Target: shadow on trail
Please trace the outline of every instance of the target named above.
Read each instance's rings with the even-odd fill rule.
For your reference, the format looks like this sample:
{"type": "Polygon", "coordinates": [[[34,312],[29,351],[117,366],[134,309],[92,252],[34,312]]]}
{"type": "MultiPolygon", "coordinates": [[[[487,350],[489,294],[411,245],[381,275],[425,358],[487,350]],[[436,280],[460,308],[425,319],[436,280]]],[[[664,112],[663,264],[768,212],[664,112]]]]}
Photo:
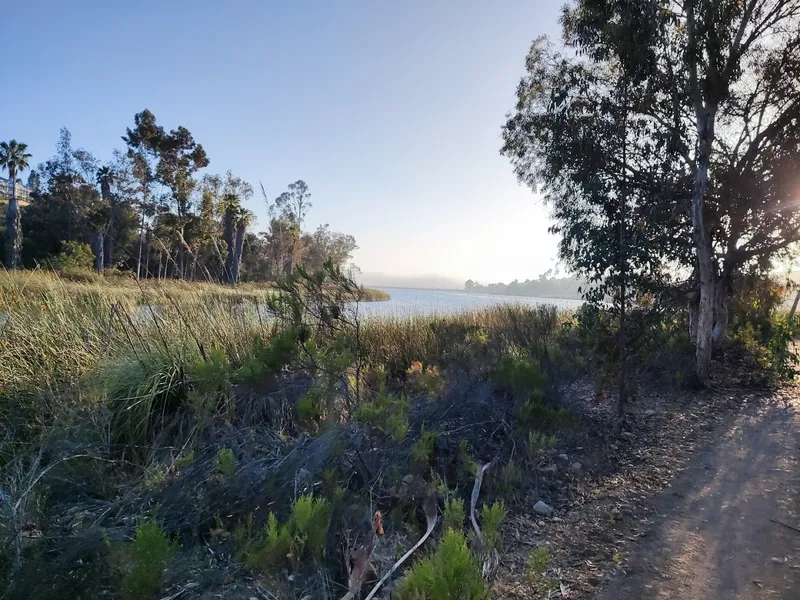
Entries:
{"type": "Polygon", "coordinates": [[[633,554],[627,573],[616,578],[599,596],[608,600],[661,599],[668,598],[718,600],[773,598],[797,599],[800,595],[800,534],[773,522],[770,518],[800,528],[795,508],[800,479],[797,461],[800,438],[800,419],[796,406],[774,398],[757,400],[726,428],[717,440],[691,460],[688,468],[673,481],[672,487],[656,496],[655,506],[661,519],[633,554]]]}

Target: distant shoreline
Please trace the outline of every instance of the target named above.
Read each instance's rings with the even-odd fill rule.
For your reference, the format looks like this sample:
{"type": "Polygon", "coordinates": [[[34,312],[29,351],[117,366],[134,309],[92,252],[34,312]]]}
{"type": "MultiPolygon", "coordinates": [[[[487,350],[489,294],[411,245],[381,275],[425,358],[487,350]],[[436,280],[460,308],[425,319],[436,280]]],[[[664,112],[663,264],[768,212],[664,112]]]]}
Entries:
{"type": "Polygon", "coordinates": [[[532,298],[558,300],[573,301],[580,301],[584,298],[574,296],[570,297],[559,296],[550,294],[539,294],[535,295],[529,294],[496,294],[484,291],[474,292],[467,291],[463,289],[445,288],[431,288],[412,286],[405,286],[369,285],[368,287],[376,289],[397,290],[410,290],[430,292],[440,292],[459,293],[474,296],[502,297],[511,298],[532,298]]]}

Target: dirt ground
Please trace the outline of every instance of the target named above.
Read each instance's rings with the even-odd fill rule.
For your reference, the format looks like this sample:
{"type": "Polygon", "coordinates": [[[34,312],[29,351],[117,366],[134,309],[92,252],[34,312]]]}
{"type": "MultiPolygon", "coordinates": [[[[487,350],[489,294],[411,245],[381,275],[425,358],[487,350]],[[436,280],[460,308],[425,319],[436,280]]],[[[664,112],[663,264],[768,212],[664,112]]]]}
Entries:
{"type": "Polygon", "coordinates": [[[685,469],[672,480],[671,485],[653,498],[652,525],[628,545],[629,556],[596,595],[597,600],[679,599],[683,600],[800,599],[800,533],[774,521],[800,529],[800,505],[797,498],[800,485],[800,395],[796,391],[791,395],[777,395],[746,407],[740,413],[724,419],[704,447],[698,447],[685,469]]]}

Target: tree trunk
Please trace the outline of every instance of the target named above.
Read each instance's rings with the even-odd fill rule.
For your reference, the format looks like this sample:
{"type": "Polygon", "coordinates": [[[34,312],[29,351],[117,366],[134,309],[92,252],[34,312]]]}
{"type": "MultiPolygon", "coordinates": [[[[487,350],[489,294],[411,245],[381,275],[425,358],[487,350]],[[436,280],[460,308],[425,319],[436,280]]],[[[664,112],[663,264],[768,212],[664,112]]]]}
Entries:
{"type": "Polygon", "coordinates": [[[115,240],[114,240],[116,233],[114,229],[110,228],[104,237],[104,264],[105,268],[114,268],[115,264],[114,262],[115,240]]]}
{"type": "Polygon", "coordinates": [[[136,275],[136,279],[139,280],[141,276],[142,254],[144,242],[144,235],[145,215],[143,210],[140,223],[140,230],[139,243],[137,265],[136,275]]]}
{"type": "Polygon", "coordinates": [[[712,146],[714,138],[715,111],[705,109],[697,111],[697,120],[698,142],[695,179],[692,193],[691,214],[694,233],[695,248],[697,256],[700,294],[698,311],[696,348],[696,376],[699,384],[704,385],[708,380],[710,368],[713,339],[715,292],[715,277],[712,246],[710,236],[704,221],[703,212],[705,197],[708,185],[708,173],[712,146]]]}
{"type": "Polygon", "coordinates": [[[18,268],[21,263],[21,247],[22,243],[21,234],[21,222],[20,211],[16,194],[16,178],[15,173],[10,173],[10,192],[9,201],[6,214],[6,268],[13,270],[18,268]]]}
{"type": "Polygon", "coordinates": [[[223,237],[227,247],[227,253],[224,265],[224,269],[223,278],[226,283],[234,283],[233,272],[235,252],[235,244],[234,207],[228,207],[225,212],[223,226],[223,237]]]}
{"type": "Polygon", "coordinates": [[[102,273],[105,265],[104,254],[104,249],[105,245],[104,241],[105,237],[102,231],[95,232],[92,247],[94,254],[94,268],[97,273],[102,273]]]}
{"type": "Polygon", "coordinates": [[[795,315],[798,305],[800,301],[800,287],[794,299],[792,307],[789,313],[788,318],[789,323],[791,323],[795,315]]]}
{"type": "Polygon", "coordinates": [[[233,262],[232,277],[231,283],[237,283],[239,278],[240,267],[246,230],[246,225],[243,221],[237,224],[236,232],[235,249],[233,262]]]}
{"type": "Polygon", "coordinates": [[[716,285],[714,316],[715,322],[713,330],[713,343],[716,345],[725,345],[728,340],[728,330],[731,295],[729,287],[726,282],[726,278],[724,277],[716,285]]]}

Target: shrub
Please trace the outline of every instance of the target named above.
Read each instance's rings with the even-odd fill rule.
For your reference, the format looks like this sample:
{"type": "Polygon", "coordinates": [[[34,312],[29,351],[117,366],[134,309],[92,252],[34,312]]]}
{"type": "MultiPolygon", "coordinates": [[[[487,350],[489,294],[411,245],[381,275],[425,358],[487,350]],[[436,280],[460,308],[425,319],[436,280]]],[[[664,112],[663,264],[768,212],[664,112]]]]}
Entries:
{"type": "Polygon", "coordinates": [[[73,270],[84,269],[88,270],[92,269],[94,262],[94,255],[89,244],[83,243],[76,241],[61,241],[61,251],[54,260],[54,265],[57,269],[62,270],[72,269],[73,270]]]}
{"type": "Polygon", "coordinates": [[[441,394],[444,388],[444,380],[437,366],[430,366],[423,368],[422,362],[415,360],[407,371],[408,378],[413,388],[418,391],[424,392],[432,396],[437,396],[441,394]]]}
{"type": "Polygon", "coordinates": [[[310,495],[304,495],[297,499],[292,508],[292,513],[287,522],[281,524],[274,513],[270,513],[261,535],[253,531],[252,515],[244,522],[239,524],[234,532],[237,548],[237,556],[250,570],[258,570],[283,565],[290,555],[297,561],[307,558],[315,560],[321,559],[324,553],[331,517],[331,505],[325,498],[315,498],[310,495]]]}
{"type": "Polygon", "coordinates": [[[431,431],[425,430],[424,425],[419,438],[412,446],[411,451],[412,461],[416,464],[425,467],[429,466],[432,460],[435,447],[435,442],[439,435],[438,431],[431,431]]]}
{"type": "Polygon", "coordinates": [[[477,472],[478,464],[471,454],[467,440],[463,440],[459,443],[458,452],[460,469],[462,478],[471,478],[475,476],[477,472]]]}
{"type": "Polygon", "coordinates": [[[396,443],[400,443],[406,438],[409,427],[408,420],[409,404],[404,395],[396,396],[386,391],[386,378],[385,373],[380,372],[378,379],[378,388],[372,400],[361,406],[357,414],[357,419],[373,428],[391,437],[396,443]]]}
{"type": "Polygon", "coordinates": [[[217,471],[224,477],[230,479],[235,475],[236,469],[234,455],[232,449],[225,448],[219,450],[216,457],[217,471]]]}
{"type": "Polygon", "coordinates": [[[502,502],[495,502],[490,506],[483,504],[481,512],[482,530],[484,538],[484,543],[487,550],[500,550],[502,538],[500,531],[500,526],[505,519],[507,512],[506,508],[502,502]]]}
{"type": "Polygon", "coordinates": [[[550,554],[548,548],[544,546],[539,546],[529,556],[526,567],[526,577],[531,585],[538,588],[544,580],[544,576],[550,562],[550,554]]]}
{"type": "Polygon", "coordinates": [[[533,359],[509,354],[502,357],[491,373],[492,380],[503,389],[516,398],[530,398],[543,399],[548,379],[542,371],[538,362],[533,359]]]}
{"type": "Polygon", "coordinates": [[[124,576],[122,584],[122,597],[128,600],[149,600],[155,598],[161,586],[164,570],[168,562],[176,552],[176,546],[168,537],[158,522],[148,519],[138,525],[131,551],[131,556],[133,563],[132,569],[124,576]]]}
{"type": "Polygon", "coordinates": [[[393,596],[398,600],[488,600],[489,594],[486,584],[482,577],[477,560],[468,548],[463,533],[449,528],[445,533],[436,551],[411,567],[407,575],[398,585],[393,596]]]}
{"type": "Polygon", "coordinates": [[[463,499],[458,498],[454,499],[449,499],[445,501],[444,510],[443,527],[445,531],[452,529],[456,531],[461,531],[465,520],[465,511],[463,499]]]}
{"type": "Polygon", "coordinates": [[[249,383],[259,383],[265,375],[278,373],[291,363],[296,354],[299,335],[299,329],[294,327],[288,327],[283,331],[272,336],[268,342],[264,342],[261,336],[256,336],[253,341],[252,354],[237,372],[237,377],[249,383]]]}

